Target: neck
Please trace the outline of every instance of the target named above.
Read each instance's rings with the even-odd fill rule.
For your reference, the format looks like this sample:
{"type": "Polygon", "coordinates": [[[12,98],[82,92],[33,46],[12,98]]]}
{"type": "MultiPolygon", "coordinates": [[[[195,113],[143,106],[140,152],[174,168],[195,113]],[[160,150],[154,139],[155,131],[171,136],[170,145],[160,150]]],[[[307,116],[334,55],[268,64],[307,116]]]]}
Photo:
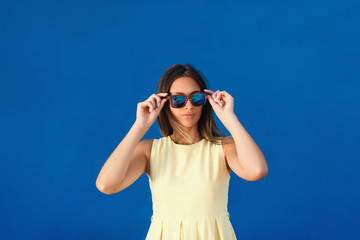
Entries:
{"type": "Polygon", "coordinates": [[[181,133],[175,132],[170,136],[173,141],[178,144],[194,144],[192,143],[197,142],[201,140],[202,140],[202,138],[196,126],[196,129],[195,127],[190,129],[183,129],[185,133],[186,132],[192,138],[194,142],[191,142],[180,134],[181,133]]]}

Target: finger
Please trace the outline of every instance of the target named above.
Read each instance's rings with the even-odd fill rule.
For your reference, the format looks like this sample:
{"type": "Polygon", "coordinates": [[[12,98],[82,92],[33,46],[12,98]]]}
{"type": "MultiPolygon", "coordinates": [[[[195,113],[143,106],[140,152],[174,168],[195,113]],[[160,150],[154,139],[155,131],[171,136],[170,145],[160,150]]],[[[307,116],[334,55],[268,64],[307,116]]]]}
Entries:
{"type": "Polygon", "coordinates": [[[226,97],[231,96],[227,91],[221,91],[221,94],[226,97]]]}
{"type": "Polygon", "coordinates": [[[164,96],[168,94],[169,93],[165,92],[163,93],[157,93],[157,95],[159,95],[164,96]]]}
{"type": "Polygon", "coordinates": [[[225,103],[227,103],[223,100],[221,98],[218,102],[218,103],[220,106],[224,106],[225,103]]]}
{"type": "Polygon", "coordinates": [[[163,102],[162,101],[164,101],[164,103],[168,100],[170,99],[166,96],[168,95],[166,95],[159,98],[161,99],[160,103],[160,107],[163,102]]]}
{"type": "Polygon", "coordinates": [[[226,91],[222,91],[221,93],[220,91],[219,101],[222,103],[226,103],[227,101],[231,101],[232,96],[227,92],[226,91]]]}
{"type": "Polygon", "coordinates": [[[223,106],[222,100],[218,98],[215,98],[215,101],[218,105],[223,106]]]}
{"type": "Polygon", "coordinates": [[[161,101],[163,99],[159,96],[154,94],[148,99],[153,102],[154,106],[155,111],[159,106],[160,108],[161,101]]]}
{"type": "Polygon", "coordinates": [[[224,104],[226,101],[225,102],[226,98],[227,97],[223,97],[219,99],[219,103],[220,103],[224,104]]]}
{"type": "Polygon", "coordinates": [[[145,102],[139,102],[138,105],[140,108],[145,108],[149,105],[145,102]]]}
{"type": "Polygon", "coordinates": [[[159,94],[155,94],[161,99],[162,99],[166,97],[167,97],[168,93],[157,93],[159,94]]]}
{"type": "Polygon", "coordinates": [[[167,93],[159,93],[155,95],[159,97],[161,98],[161,99],[167,96],[169,94],[167,93]]]}
{"type": "Polygon", "coordinates": [[[225,93],[222,91],[218,93],[217,96],[217,101],[219,102],[224,101],[224,100],[226,97],[225,93]]]}
{"type": "Polygon", "coordinates": [[[228,92],[224,91],[222,91],[222,96],[221,100],[220,100],[223,105],[225,105],[227,102],[232,101],[232,97],[228,92]]]}
{"type": "Polygon", "coordinates": [[[151,107],[152,107],[150,103],[147,101],[142,102],[138,103],[138,106],[143,109],[146,110],[144,109],[149,108],[148,112],[149,111],[150,112],[151,107]]]}
{"type": "Polygon", "coordinates": [[[211,105],[214,106],[214,104],[216,104],[215,100],[211,97],[213,96],[211,96],[209,94],[207,98],[211,105]]]}
{"type": "Polygon", "coordinates": [[[225,91],[223,91],[224,95],[225,95],[225,99],[232,99],[233,98],[230,93],[229,93],[225,91]]]}
{"type": "Polygon", "coordinates": [[[148,103],[149,108],[149,112],[152,112],[155,108],[155,103],[153,101],[149,100],[145,101],[148,103]]]}
{"type": "Polygon", "coordinates": [[[222,92],[218,90],[213,94],[213,97],[215,101],[218,105],[223,106],[224,104],[224,100],[222,100],[223,92],[222,92]]]}
{"type": "Polygon", "coordinates": [[[166,93],[162,93],[152,94],[154,95],[156,99],[156,103],[155,108],[159,107],[161,104],[162,99],[166,97],[168,94],[169,93],[164,92],[166,93]]]}
{"type": "Polygon", "coordinates": [[[214,102],[218,102],[218,96],[219,90],[217,90],[212,96],[212,98],[216,101],[214,102]]]}
{"type": "Polygon", "coordinates": [[[217,95],[217,100],[220,101],[224,98],[224,93],[223,92],[219,92],[217,95]]]}
{"type": "Polygon", "coordinates": [[[204,89],[204,91],[208,93],[213,94],[214,92],[208,89],[204,89]]]}
{"type": "Polygon", "coordinates": [[[152,94],[149,98],[149,100],[153,101],[155,105],[155,109],[160,106],[161,99],[160,96],[159,96],[156,94],[152,94]]]}
{"type": "Polygon", "coordinates": [[[221,92],[219,92],[218,96],[217,100],[218,98],[218,102],[220,106],[223,106],[225,103],[226,96],[223,91],[221,92]]]}
{"type": "Polygon", "coordinates": [[[165,99],[162,99],[160,103],[160,107],[158,109],[155,110],[158,110],[159,109],[160,112],[163,107],[164,107],[165,103],[168,99],[164,98],[165,99]]]}

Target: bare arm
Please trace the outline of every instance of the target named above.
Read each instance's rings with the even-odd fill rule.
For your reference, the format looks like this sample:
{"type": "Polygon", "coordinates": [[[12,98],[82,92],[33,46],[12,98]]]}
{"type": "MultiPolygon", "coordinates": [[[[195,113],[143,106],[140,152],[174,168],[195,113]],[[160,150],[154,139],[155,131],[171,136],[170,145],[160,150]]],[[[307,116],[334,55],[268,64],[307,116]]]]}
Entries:
{"type": "Polygon", "coordinates": [[[144,136],[148,129],[135,122],[125,137],[113,152],[105,163],[100,172],[96,181],[96,185],[99,190],[104,193],[110,194],[116,192],[116,189],[120,184],[124,178],[128,170],[131,160],[131,156],[132,156],[137,145],[142,138],[144,136]]]}
{"type": "Polygon", "coordinates": [[[212,94],[207,96],[208,99],[215,112],[221,121],[228,130],[232,136],[227,143],[223,146],[226,160],[231,169],[240,177],[249,181],[255,181],[264,178],[268,173],[268,168],[266,160],[262,152],[256,143],[240,122],[234,112],[234,99],[227,91],[218,91],[214,92],[210,90],[204,90],[212,94]]]}
{"type": "Polygon", "coordinates": [[[120,191],[128,186],[136,180],[145,170],[148,156],[146,155],[149,151],[150,141],[143,141],[139,143],[140,140],[155,121],[164,105],[167,100],[166,98],[162,99],[159,97],[167,95],[167,93],[152,94],[146,101],[138,103],[137,108],[137,119],[127,134],[107,160],[101,170],[96,181],[96,187],[102,192],[108,194],[112,194],[120,191]]]}

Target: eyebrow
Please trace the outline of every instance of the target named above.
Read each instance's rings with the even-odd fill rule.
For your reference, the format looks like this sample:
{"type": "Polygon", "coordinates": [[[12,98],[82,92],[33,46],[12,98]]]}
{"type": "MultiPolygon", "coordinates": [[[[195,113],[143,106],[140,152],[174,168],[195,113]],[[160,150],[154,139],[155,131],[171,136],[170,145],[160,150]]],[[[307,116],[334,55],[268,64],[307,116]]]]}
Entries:
{"type": "MultiPolygon", "coordinates": [[[[178,93],[186,95],[184,94],[186,93],[181,92],[174,92],[169,94],[177,94],[178,93]]],[[[197,90],[192,92],[188,95],[190,95],[196,92],[201,92],[201,90],[197,90]]]]}

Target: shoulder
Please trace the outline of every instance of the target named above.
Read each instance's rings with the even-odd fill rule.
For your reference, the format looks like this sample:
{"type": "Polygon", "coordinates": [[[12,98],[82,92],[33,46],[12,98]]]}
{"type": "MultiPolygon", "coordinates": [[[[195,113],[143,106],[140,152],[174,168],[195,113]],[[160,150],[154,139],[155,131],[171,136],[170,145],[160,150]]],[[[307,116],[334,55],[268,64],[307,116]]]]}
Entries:
{"type": "Polygon", "coordinates": [[[165,139],[163,136],[162,138],[156,139],[143,139],[143,140],[139,142],[139,147],[141,152],[145,155],[146,159],[146,172],[149,176],[150,168],[150,164],[152,152],[153,148],[155,150],[159,148],[161,145],[162,147],[165,140],[165,139]],[[156,144],[156,146],[153,145],[156,144]],[[152,147],[154,146],[155,148],[152,147]]]}

